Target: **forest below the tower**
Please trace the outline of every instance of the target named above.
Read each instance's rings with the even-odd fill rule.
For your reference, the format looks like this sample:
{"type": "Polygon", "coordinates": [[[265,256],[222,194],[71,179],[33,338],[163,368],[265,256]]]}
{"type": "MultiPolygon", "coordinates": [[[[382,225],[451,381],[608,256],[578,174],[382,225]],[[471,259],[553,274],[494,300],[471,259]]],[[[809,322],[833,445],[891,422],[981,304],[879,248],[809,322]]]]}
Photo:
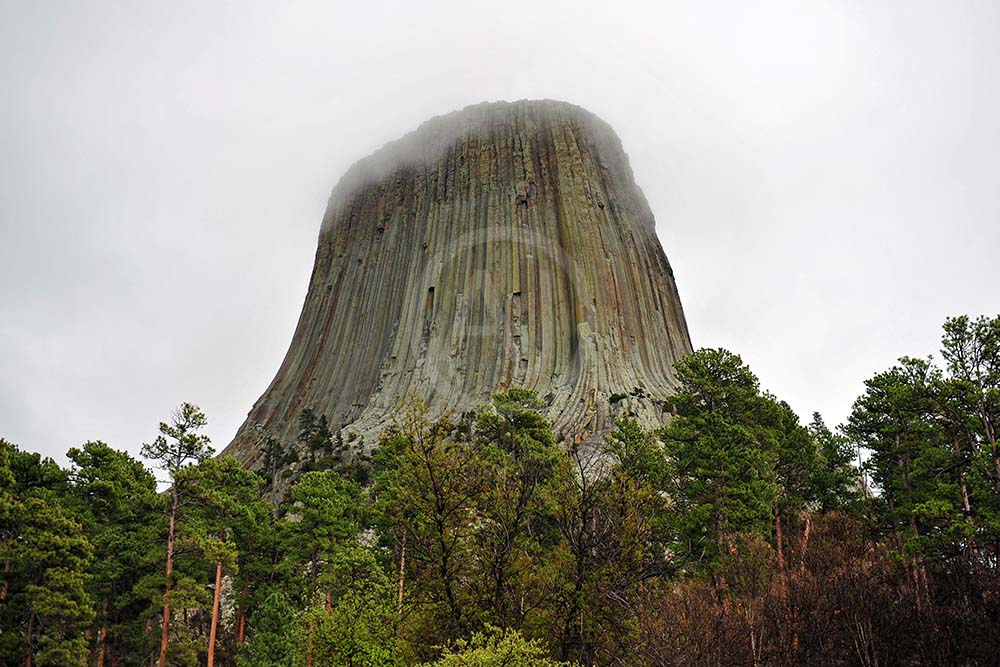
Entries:
{"type": "MultiPolygon", "coordinates": [[[[96,440],[68,450],[69,467],[0,439],[0,663],[30,667],[187,665],[315,667],[637,665],[994,665],[1000,652],[1000,316],[946,320],[938,359],[907,357],[867,380],[844,425],[830,428],[818,413],[803,421],[783,400],[769,393],[737,353],[703,347],[677,363],[678,391],[663,401],[672,416],[667,426],[651,431],[625,416],[599,445],[560,441],[544,415],[546,400],[527,388],[509,386],[473,411],[432,419],[417,401],[401,407],[395,426],[368,450],[337,436],[324,415],[304,410],[294,443],[260,434],[261,459],[248,470],[232,457],[213,457],[203,411],[188,402],[179,407],[142,449],[143,461],[96,440]],[[154,468],[167,476],[159,491],[154,468]]],[[[612,402],[639,389],[620,387],[612,402]]],[[[819,360],[816,381],[829,372],[819,360]]]]}

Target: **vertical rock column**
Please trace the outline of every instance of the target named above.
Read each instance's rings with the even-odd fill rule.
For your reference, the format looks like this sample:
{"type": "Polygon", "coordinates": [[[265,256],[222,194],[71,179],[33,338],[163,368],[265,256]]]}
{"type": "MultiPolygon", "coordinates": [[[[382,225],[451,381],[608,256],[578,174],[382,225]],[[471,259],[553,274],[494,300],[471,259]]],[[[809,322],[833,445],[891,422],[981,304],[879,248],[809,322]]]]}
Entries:
{"type": "Polygon", "coordinates": [[[288,443],[295,439],[299,412],[308,407],[327,416],[333,426],[360,436],[369,447],[406,403],[420,396],[434,415],[470,409],[497,391],[513,385],[535,388],[549,402],[548,413],[558,435],[577,442],[600,437],[611,428],[615,411],[627,411],[651,426],[664,422],[661,400],[676,387],[673,364],[692,349],[671,268],[655,235],[653,215],[634,178],[619,139],[608,125],[582,108],[548,100],[481,104],[435,119],[352,166],[333,190],[322,227],[309,289],[291,345],[277,374],[226,451],[251,464],[258,458],[256,426],[288,443]]]}

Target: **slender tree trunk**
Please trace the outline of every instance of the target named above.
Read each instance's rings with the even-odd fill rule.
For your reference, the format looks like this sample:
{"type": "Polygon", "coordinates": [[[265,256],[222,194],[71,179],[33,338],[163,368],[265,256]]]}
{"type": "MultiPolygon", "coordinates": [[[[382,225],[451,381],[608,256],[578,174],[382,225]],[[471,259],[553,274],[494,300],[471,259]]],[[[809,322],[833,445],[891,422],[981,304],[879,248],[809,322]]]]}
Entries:
{"type": "MultiPolygon", "coordinates": [[[[907,499],[906,497],[908,507],[907,511],[910,527],[914,536],[918,536],[919,534],[914,511],[914,504],[911,480],[911,465],[909,455],[903,456],[904,472],[904,487],[906,491],[907,499]]],[[[899,445],[899,435],[896,435],[897,449],[899,445]]]]}
{"type": "MultiPolygon", "coordinates": [[[[964,467],[959,467],[959,480],[964,512],[967,517],[971,517],[972,512],[970,498],[965,473],[964,467]]],[[[957,455],[962,456],[961,447],[958,438],[953,439],[953,448],[957,455]]]]}
{"type": "Polygon", "coordinates": [[[437,540],[439,544],[440,554],[438,561],[438,573],[441,581],[444,586],[445,597],[449,608],[449,639],[456,639],[461,635],[463,622],[461,611],[454,588],[455,583],[453,573],[451,569],[451,550],[446,539],[446,532],[443,514],[442,503],[439,502],[436,522],[437,532],[437,540]]]}
{"type": "MultiPolygon", "coordinates": [[[[967,520],[971,520],[972,512],[970,497],[964,467],[959,467],[958,476],[962,500],[963,512],[967,520]]],[[[974,535],[970,540],[970,548],[974,556],[978,561],[978,547],[974,535]]],[[[961,456],[961,448],[958,437],[953,440],[953,446],[957,455],[961,456]]]]}
{"type": "Polygon", "coordinates": [[[800,573],[805,573],[805,561],[809,541],[811,524],[811,519],[808,512],[805,517],[803,536],[803,542],[800,557],[800,573]]]}
{"type": "Polygon", "coordinates": [[[248,594],[248,584],[245,583],[241,591],[241,601],[236,626],[236,645],[239,646],[244,642],[245,632],[246,608],[246,602],[248,594]]]}
{"type": "MultiPolygon", "coordinates": [[[[147,636],[151,633],[153,624],[153,617],[148,617],[145,628],[145,633],[147,636]]],[[[150,652],[148,663],[149,667],[153,667],[156,657],[156,653],[150,652]]]]}
{"type": "Polygon", "coordinates": [[[783,546],[783,537],[781,515],[781,511],[779,507],[775,507],[775,529],[776,547],[779,572],[780,592],[783,602],[787,597],[787,584],[788,586],[786,564],[783,546]]]}
{"type": "Polygon", "coordinates": [[[869,487],[868,483],[867,472],[865,471],[863,463],[860,442],[856,448],[857,453],[858,469],[861,474],[861,486],[862,498],[867,502],[869,499],[869,487]]]}
{"type": "Polygon", "coordinates": [[[176,515],[179,503],[179,497],[175,482],[172,493],[172,501],[169,520],[167,549],[166,572],[166,587],[165,591],[159,659],[159,667],[166,667],[167,652],[169,639],[170,616],[171,610],[170,604],[171,582],[171,577],[173,569],[173,563],[175,528],[176,515]]]}
{"type": "MultiPolygon", "coordinates": [[[[207,667],[214,667],[214,654],[218,627],[223,563],[219,559],[216,563],[216,572],[213,604],[213,608],[208,645],[207,658],[207,667]]],[[[224,542],[225,538],[225,528],[220,528],[219,539],[224,542]]]]}
{"type": "Polygon", "coordinates": [[[315,625],[315,620],[311,615],[308,632],[307,645],[306,667],[313,667],[313,644],[315,625]]]}
{"type": "Polygon", "coordinates": [[[9,587],[8,579],[12,564],[9,558],[5,560],[4,571],[4,581],[2,587],[0,587],[0,606],[6,605],[9,587]]]}
{"type": "Polygon", "coordinates": [[[33,663],[33,638],[35,618],[35,612],[32,607],[29,612],[29,616],[26,634],[25,653],[25,659],[24,663],[25,667],[32,667],[33,663]]]}
{"type": "MultiPolygon", "coordinates": [[[[720,561],[728,555],[732,556],[736,556],[736,550],[732,538],[724,528],[723,518],[720,514],[716,514],[715,519],[718,546],[720,561]]],[[[719,572],[719,568],[715,568],[712,574],[713,582],[716,589],[715,593],[717,600],[721,603],[723,614],[728,615],[730,608],[730,601],[729,596],[725,593],[728,589],[728,582],[725,576],[719,572]]]]}
{"type": "Polygon", "coordinates": [[[582,513],[579,529],[576,536],[575,556],[576,560],[574,588],[571,598],[571,604],[564,623],[561,652],[561,660],[568,662],[574,642],[573,633],[577,634],[575,643],[580,655],[581,661],[584,647],[583,618],[583,590],[589,564],[587,560],[589,545],[586,529],[589,519],[589,510],[584,506],[582,513]],[[580,616],[578,629],[574,630],[574,625],[577,620],[577,616],[580,616]]]}
{"type": "Polygon", "coordinates": [[[1000,496],[1000,449],[998,446],[996,435],[990,416],[988,413],[982,397],[984,393],[984,389],[980,385],[980,402],[978,410],[980,419],[983,425],[988,444],[989,443],[993,461],[995,478],[994,483],[996,493],[1000,496]]]}
{"type": "Polygon", "coordinates": [[[397,615],[401,617],[403,609],[405,574],[406,558],[407,536],[407,532],[404,526],[404,528],[401,545],[401,549],[399,573],[399,578],[397,604],[397,615]]]}
{"type": "Polygon", "coordinates": [[[308,605],[311,607],[316,603],[315,597],[318,586],[318,556],[314,551],[311,556],[311,562],[310,566],[311,572],[310,576],[311,580],[309,599],[308,605]]]}
{"type": "Polygon", "coordinates": [[[110,658],[111,667],[119,667],[120,641],[120,628],[118,627],[119,619],[119,613],[116,609],[112,627],[116,628],[116,631],[111,634],[111,660],[110,658]]]}
{"type": "Polygon", "coordinates": [[[97,646],[97,652],[96,667],[104,667],[105,645],[108,630],[107,623],[108,601],[105,599],[102,606],[102,624],[98,635],[97,646]]]}

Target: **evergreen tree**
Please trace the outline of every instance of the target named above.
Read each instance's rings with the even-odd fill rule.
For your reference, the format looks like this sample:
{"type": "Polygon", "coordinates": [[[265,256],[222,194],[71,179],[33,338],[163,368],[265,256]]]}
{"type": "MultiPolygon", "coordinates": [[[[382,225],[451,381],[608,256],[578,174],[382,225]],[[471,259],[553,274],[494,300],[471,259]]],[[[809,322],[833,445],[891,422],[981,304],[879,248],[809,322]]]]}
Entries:
{"type": "Polygon", "coordinates": [[[81,448],[71,448],[67,454],[73,465],[70,475],[72,487],[70,501],[94,547],[94,553],[89,590],[94,608],[99,611],[92,633],[96,667],[127,658],[128,653],[139,653],[144,639],[139,626],[147,602],[136,595],[134,590],[151,565],[147,547],[158,539],[162,524],[163,501],[156,492],[156,481],[151,472],[127,453],[115,450],[102,442],[88,442],[81,448]],[[105,659],[110,650],[110,660],[105,659]]]}
{"type": "Polygon", "coordinates": [[[950,318],[945,322],[941,349],[950,377],[945,390],[948,409],[943,410],[949,422],[949,434],[962,476],[959,481],[965,513],[977,526],[978,539],[982,544],[992,544],[994,563],[1000,554],[1000,410],[1000,317],[971,319],[966,316],[950,318]]]}
{"type": "Polygon", "coordinates": [[[848,438],[831,430],[818,412],[814,412],[808,428],[816,447],[816,460],[812,475],[811,484],[814,490],[816,507],[820,512],[845,511],[854,511],[860,499],[859,486],[860,482],[858,470],[854,463],[856,459],[855,449],[848,438]]]}
{"type": "Polygon", "coordinates": [[[170,424],[161,421],[159,428],[160,434],[152,443],[142,445],[142,455],[157,462],[169,475],[171,483],[166,551],[161,638],[159,652],[159,667],[166,667],[170,631],[171,595],[173,587],[174,555],[177,517],[182,498],[181,488],[177,481],[178,474],[186,465],[203,461],[214,453],[208,437],[197,432],[207,425],[207,419],[196,405],[184,402],[173,414],[170,424]]]}
{"type": "Polygon", "coordinates": [[[720,349],[701,349],[677,364],[681,384],[670,402],[676,412],[674,419],[660,434],[667,455],[669,488],[677,536],[675,550],[682,565],[690,569],[712,571],[722,555],[735,549],[735,533],[747,531],[769,536],[773,508],[779,492],[774,470],[774,405],[760,395],[757,378],[736,354],[720,349]]]}
{"type": "Polygon", "coordinates": [[[283,593],[275,591],[267,595],[250,618],[250,639],[242,647],[236,661],[238,667],[292,667],[295,656],[301,639],[297,631],[297,621],[295,609],[283,593]]]}
{"type": "Polygon", "coordinates": [[[3,582],[0,586],[0,656],[5,664],[46,665],[82,665],[86,663],[87,645],[84,630],[95,616],[86,590],[94,548],[84,535],[79,520],[67,502],[68,474],[53,461],[22,450],[0,438],[0,532],[3,566],[3,582]]]}
{"type": "Polygon", "coordinates": [[[19,505],[16,517],[18,522],[17,570],[26,585],[15,594],[13,605],[27,609],[24,651],[24,664],[42,667],[86,666],[88,650],[84,629],[92,622],[94,615],[86,590],[93,551],[80,526],[60,506],[38,498],[28,498],[19,505]]]}
{"type": "Polygon", "coordinates": [[[934,499],[933,469],[940,466],[942,434],[933,415],[933,396],[931,390],[939,372],[925,360],[903,357],[898,364],[866,381],[866,393],[856,400],[846,429],[853,439],[872,452],[866,464],[881,492],[878,505],[887,529],[895,536],[898,550],[914,553],[924,553],[923,539],[927,536],[918,507],[934,499]]]}
{"type": "Polygon", "coordinates": [[[287,556],[287,563],[292,569],[292,576],[303,578],[306,589],[300,591],[300,600],[306,606],[317,604],[319,592],[324,591],[323,600],[329,600],[327,585],[328,573],[323,566],[330,562],[345,545],[354,541],[361,527],[363,502],[360,488],[334,471],[314,471],[305,473],[291,489],[287,510],[289,515],[283,523],[282,530],[287,556]]]}
{"type": "Polygon", "coordinates": [[[777,557],[779,574],[783,591],[787,585],[787,576],[785,556],[785,537],[786,521],[802,512],[807,503],[815,500],[817,491],[813,484],[817,467],[817,455],[816,444],[809,430],[800,425],[798,417],[786,403],[778,401],[766,394],[764,400],[773,410],[773,418],[761,426],[771,431],[769,441],[773,449],[774,476],[777,487],[773,510],[774,522],[773,539],[777,557]]]}
{"type": "Polygon", "coordinates": [[[317,416],[312,408],[307,407],[299,414],[299,428],[298,441],[308,454],[310,463],[315,463],[317,452],[329,456],[333,451],[333,435],[330,429],[327,417],[322,414],[317,416]]]}
{"type": "Polygon", "coordinates": [[[541,412],[545,406],[534,391],[515,388],[495,395],[491,404],[477,408],[475,419],[476,455],[483,461],[475,467],[490,477],[474,501],[480,519],[473,538],[476,549],[481,555],[476,575],[478,591],[476,597],[491,602],[483,605],[485,620],[502,627],[521,627],[526,612],[536,608],[544,592],[537,576],[539,563],[552,545],[551,535],[546,534],[544,523],[544,503],[553,482],[557,460],[563,455],[557,448],[548,422],[541,412]]]}
{"type": "MultiPolygon", "coordinates": [[[[0,610],[6,612],[8,608],[7,601],[10,589],[11,572],[15,555],[15,549],[18,525],[18,503],[20,499],[17,494],[17,482],[12,470],[11,463],[18,449],[11,443],[0,438],[0,559],[3,563],[3,580],[0,584],[0,610]]],[[[1,614],[0,620],[6,621],[5,614],[1,614]]]]}
{"type": "Polygon", "coordinates": [[[278,474],[284,461],[286,453],[283,446],[279,440],[273,436],[268,435],[262,439],[263,469],[267,486],[270,491],[272,505],[278,506],[277,499],[275,495],[277,491],[278,474]]]}
{"type": "Polygon", "coordinates": [[[179,473],[190,487],[193,500],[198,503],[203,514],[206,533],[203,537],[202,550],[214,564],[213,600],[207,650],[207,667],[214,667],[219,622],[223,572],[234,574],[239,550],[247,546],[236,541],[235,537],[253,534],[253,529],[247,524],[254,524],[270,515],[270,510],[260,499],[261,479],[256,473],[245,470],[234,457],[224,457],[204,460],[197,466],[188,467],[179,473]]]}
{"type": "Polygon", "coordinates": [[[356,543],[348,543],[338,551],[328,566],[327,584],[331,593],[331,603],[328,609],[314,608],[306,612],[307,643],[299,652],[318,665],[349,665],[361,667],[390,667],[401,664],[399,645],[395,635],[398,619],[391,580],[382,569],[372,552],[356,543]]]}

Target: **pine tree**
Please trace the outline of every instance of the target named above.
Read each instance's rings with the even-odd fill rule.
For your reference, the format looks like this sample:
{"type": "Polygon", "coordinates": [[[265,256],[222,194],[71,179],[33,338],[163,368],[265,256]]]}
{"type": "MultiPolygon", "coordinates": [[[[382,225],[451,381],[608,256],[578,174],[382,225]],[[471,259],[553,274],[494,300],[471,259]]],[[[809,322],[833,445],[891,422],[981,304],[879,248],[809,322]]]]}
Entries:
{"type": "Polygon", "coordinates": [[[301,639],[297,631],[297,613],[287,598],[282,592],[274,591],[267,596],[254,612],[249,621],[251,630],[250,639],[241,648],[236,661],[238,667],[292,667],[301,639]]]}
{"type": "Polygon", "coordinates": [[[307,640],[304,653],[318,665],[362,665],[366,667],[390,667],[402,664],[396,630],[398,619],[392,583],[370,550],[355,542],[348,542],[341,547],[328,565],[326,581],[331,594],[331,602],[327,609],[315,607],[307,611],[304,621],[307,640]]]}
{"type": "Polygon", "coordinates": [[[1000,316],[971,320],[966,316],[950,318],[945,322],[941,349],[950,377],[946,388],[948,429],[963,476],[959,483],[963,488],[965,512],[977,527],[978,541],[992,545],[994,563],[1000,554],[1000,438],[1000,316]]]}
{"type": "Polygon", "coordinates": [[[855,463],[856,458],[855,449],[848,438],[831,430],[818,412],[814,412],[808,429],[816,445],[817,460],[812,473],[812,484],[817,509],[822,512],[843,511],[854,511],[860,499],[859,486],[860,482],[858,469],[855,463]]]}
{"type": "Polygon", "coordinates": [[[677,536],[676,551],[681,565],[691,569],[712,571],[722,555],[735,549],[735,534],[745,531],[769,536],[773,508],[779,491],[775,478],[774,425],[774,405],[760,395],[758,379],[736,354],[720,349],[701,349],[677,364],[681,385],[670,401],[676,413],[675,419],[660,434],[667,455],[669,488],[677,536]]]}
{"type": "Polygon", "coordinates": [[[207,667],[215,665],[215,651],[218,633],[223,572],[234,574],[240,549],[249,546],[236,541],[236,536],[242,537],[254,532],[248,524],[253,524],[270,515],[269,508],[264,505],[260,498],[262,479],[255,473],[245,470],[235,458],[227,456],[208,460],[179,472],[186,478],[181,486],[189,485],[192,500],[200,506],[207,531],[201,548],[214,564],[213,600],[207,650],[207,667]]]}
{"type": "Polygon", "coordinates": [[[477,468],[488,475],[488,482],[475,500],[476,511],[481,519],[474,538],[476,550],[482,555],[476,577],[480,590],[477,597],[491,600],[484,610],[487,619],[497,625],[519,627],[524,621],[525,609],[535,608],[542,593],[537,582],[537,567],[543,553],[552,547],[542,527],[543,502],[553,481],[557,460],[562,455],[556,445],[548,422],[541,412],[545,405],[534,391],[514,388],[495,395],[491,404],[477,408],[475,419],[476,456],[483,461],[477,468]]]}
{"type": "Polygon", "coordinates": [[[95,617],[87,589],[94,548],[84,534],[74,507],[66,500],[69,489],[67,472],[50,459],[24,451],[0,438],[0,533],[4,576],[0,591],[0,656],[5,664],[45,665],[84,665],[88,648],[84,630],[95,617]]]}
{"type": "Polygon", "coordinates": [[[872,478],[881,491],[879,505],[884,508],[880,513],[895,538],[898,550],[912,553],[925,552],[923,543],[928,531],[922,525],[920,507],[934,497],[933,470],[939,463],[942,452],[942,434],[934,417],[932,388],[939,372],[926,360],[903,357],[898,364],[866,381],[866,392],[856,400],[846,429],[853,439],[871,452],[867,466],[872,472],[872,478]]]}
{"type": "Polygon", "coordinates": [[[87,640],[82,630],[92,622],[94,615],[86,589],[89,577],[87,573],[93,554],[92,546],[83,534],[80,524],[72,519],[64,509],[39,498],[27,498],[18,508],[19,533],[17,555],[19,570],[26,584],[18,596],[23,596],[22,604],[27,610],[27,626],[25,632],[25,664],[40,667],[59,667],[84,666],[87,660],[87,640]]]}
{"type": "Polygon", "coordinates": [[[136,651],[141,640],[130,627],[144,610],[144,601],[136,597],[134,589],[146,572],[149,564],[147,555],[148,545],[154,542],[161,527],[163,502],[156,492],[156,481],[151,472],[125,452],[116,451],[102,442],[88,442],[81,448],[71,448],[67,454],[73,465],[70,475],[72,490],[70,498],[95,551],[91,573],[90,593],[95,609],[99,610],[96,626],[92,630],[96,667],[126,657],[122,649],[136,651]],[[109,649],[113,652],[110,662],[106,658],[109,649]]]}
{"type": "Polygon", "coordinates": [[[176,482],[178,473],[188,464],[202,462],[214,453],[208,437],[197,432],[207,425],[207,419],[197,406],[190,403],[184,403],[173,413],[170,425],[162,421],[159,426],[160,435],[151,443],[142,445],[142,455],[157,462],[169,475],[171,483],[165,569],[165,583],[159,656],[159,667],[166,667],[170,630],[171,596],[173,581],[175,538],[177,516],[181,501],[181,490],[176,482]]]}

